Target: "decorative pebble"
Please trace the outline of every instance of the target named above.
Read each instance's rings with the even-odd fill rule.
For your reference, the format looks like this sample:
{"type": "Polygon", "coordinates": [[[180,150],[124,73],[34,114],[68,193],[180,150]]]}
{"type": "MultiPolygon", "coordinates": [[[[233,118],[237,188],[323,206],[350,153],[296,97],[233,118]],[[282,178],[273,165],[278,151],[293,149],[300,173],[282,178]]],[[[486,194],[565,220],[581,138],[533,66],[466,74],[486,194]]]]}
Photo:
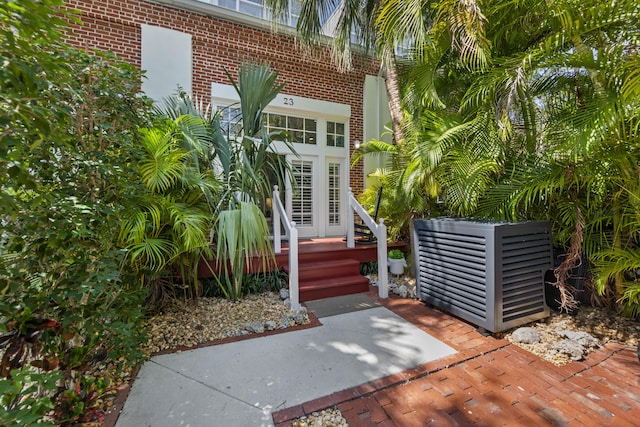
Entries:
{"type": "MultiPolygon", "coordinates": [[[[388,277],[389,285],[388,292],[400,296],[403,298],[409,298],[416,299],[416,279],[405,275],[401,275],[397,277],[388,277]]],[[[370,285],[374,286],[378,286],[376,274],[371,274],[365,277],[369,278],[370,285]]]]}
{"type": "Polygon", "coordinates": [[[532,344],[541,342],[541,336],[537,333],[535,329],[530,327],[522,327],[515,330],[512,334],[512,340],[517,343],[532,344]]]}
{"type": "Polygon", "coordinates": [[[264,329],[268,331],[272,331],[272,330],[276,329],[277,325],[275,321],[271,320],[264,322],[264,329]]]}
{"type": "Polygon", "coordinates": [[[582,346],[587,348],[592,347],[597,347],[600,341],[588,333],[583,331],[574,331],[564,330],[557,332],[559,336],[567,338],[578,343],[582,346]]]}
{"type": "Polygon", "coordinates": [[[301,325],[309,322],[309,319],[306,307],[302,307],[296,311],[292,317],[292,318],[297,325],[301,325]]]}
{"type": "Polygon", "coordinates": [[[402,285],[397,288],[397,294],[402,297],[405,298],[408,296],[408,291],[407,286],[403,285],[402,285]]]}
{"type": "Polygon", "coordinates": [[[578,361],[583,359],[585,354],[585,348],[581,344],[576,341],[569,339],[564,339],[551,345],[550,348],[552,351],[556,351],[560,353],[568,355],[572,359],[570,360],[578,361]]]}
{"type": "Polygon", "coordinates": [[[349,425],[338,408],[334,407],[335,408],[328,408],[322,411],[318,411],[306,416],[301,417],[291,422],[291,427],[349,427],[349,425]]]}
{"type": "Polygon", "coordinates": [[[291,310],[287,308],[280,298],[279,294],[269,292],[247,296],[238,302],[233,302],[219,298],[203,298],[193,301],[177,301],[165,308],[163,312],[148,319],[146,323],[148,334],[148,342],[144,350],[148,354],[180,347],[189,347],[225,338],[256,333],[245,330],[246,325],[255,323],[255,330],[268,329],[265,324],[270,321],[278,327],[288,327],[292,325],[291,310]]]}
{"type": "Polygon", "coordinates": [[[253,321],[255,322],[250,322],[246,324],[245,323],[244,329],[249,332],[252,333],[263,333],[264,331],[264,324],[260,321],[253,321]]]}
{"type": "Polygon", "coordinates": [[[289,327],[291,321],[287,314],[285,315],[280,318],[278,329],[283,329],[289,327]]]}

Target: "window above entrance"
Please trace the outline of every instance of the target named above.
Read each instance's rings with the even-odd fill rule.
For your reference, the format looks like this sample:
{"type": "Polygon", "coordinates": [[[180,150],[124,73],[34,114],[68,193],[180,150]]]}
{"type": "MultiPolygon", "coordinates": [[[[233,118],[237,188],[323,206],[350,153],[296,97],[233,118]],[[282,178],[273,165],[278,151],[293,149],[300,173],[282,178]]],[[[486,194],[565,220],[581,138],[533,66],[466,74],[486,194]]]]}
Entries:
{"type": "Polygon", "coordinates": [[[288,134],[291,142],[298,143],[315,145],[317,142],[317,137],[316,133],[317,129],[317,120],[280,114],[266,113],[264,116],[265,123],[269,132],[278,131],[286,131],[288,134]]]}
{"type": "Polygon", "coordinates": [[[226,135],[236,135],[240,134],[242,128],[241,111],[238,107],[229,106],[218,109],[220,117],[220,124],[221,128],[226,135]]]}
{"type": "MultiPolygon", "coordinates": [[[[286,132],[290,142],[304,144],[313,145],[317,145],[317,120],[313,119],[273,113],[265,113],[263,116],[263,121],[268,132],[286,132]]],[[[240,108],[232,106],[224,107],[218,109],[220,117],[220,124],[224,133],[228,135],[237,135],[241,132],[242,122],[241,112],[240,108]]],[[[332,141],[331,146],[343,147],[344,145],[335,145],[335,135],[332,135],[332,141]]],[[[344,124],[340,124],[342,132],[342,139],[344,139],[344,124]]]]}
{"type": "MultiPolygon", "coordinates": [[[[348,105],[287,94],[278,94],[265,110],[263,116],[264,124],[268,132],[285,132],[288,138],[285,143],[285,138],[276,138],[275,145],[277,152],[289,152],[291,147],[286,145],[290,142],[296,144],[295,151],[302,155],[325,155],[329,152],[331,156],[348,157],[350,136],[349,131],[349,122],[352,108],[348,105]]],[[[238,135],[241,131],[241,113],[238,95],[234,86],[212,83],[212,106],[219,111],[223,132],[233,137],[238,135]]]]}
{"type": "Polygon", "coordinates": [[[345,124],[337,122],[327,121],[327,146],[338,147],[345,147],[345,124]]]}

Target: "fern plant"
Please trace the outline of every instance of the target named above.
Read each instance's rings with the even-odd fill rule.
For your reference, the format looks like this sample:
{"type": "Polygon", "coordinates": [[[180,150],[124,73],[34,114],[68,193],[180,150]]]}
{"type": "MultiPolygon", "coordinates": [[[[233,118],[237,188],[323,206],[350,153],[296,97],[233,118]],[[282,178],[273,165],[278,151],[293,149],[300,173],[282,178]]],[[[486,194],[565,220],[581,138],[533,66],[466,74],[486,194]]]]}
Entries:
{"type": "Polygon", "coordinates": [[[164,298],[172,295],[171,286],[168,293],[162,292],[163,276],[178,275],[188,296],[198,296],[197,271],[200,260],[213,255],[209,242],[209,233],[212,223],[212,206],[219,190],[219,184],[213,173],[211,161],[207,158],[211,145],[207,123],[197,116],[183,115],[173,119],[162,120],[154,128],[142,129],[142,157],[138,168],[141,180],[148,192],[138,200],[136,209],[131,211],[122,223],[120,237],[128,249],[129,258],[147,285],[151,286],[156,303],[160,303],[164,298]]]}

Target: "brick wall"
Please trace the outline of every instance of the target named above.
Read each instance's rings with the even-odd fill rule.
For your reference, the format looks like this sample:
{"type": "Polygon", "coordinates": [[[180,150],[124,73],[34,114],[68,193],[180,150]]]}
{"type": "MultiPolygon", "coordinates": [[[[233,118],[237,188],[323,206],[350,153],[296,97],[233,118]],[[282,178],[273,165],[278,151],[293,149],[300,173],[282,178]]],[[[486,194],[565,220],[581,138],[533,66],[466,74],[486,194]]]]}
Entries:
{"type": "MultiPolygon", "coordinates": [[[[312,50],[300,46],[293,36],[245,26],[218,18],[141,0],[67,0],[67,6],[81,11],[82,25],[73,25],[69,30],[68,40],[79,47],[112,51],[124,59],[139,67],[141,63],[141,24],[159,26],[191,34],[193,54],[193,95],[209,99],[211,82],[229,84],[224,71],[226,67],[235,78],[239,64],[249,61],[266,62],[277,72],[285,86],[282,93],[351,105],[350,134],[352,140],[363,140],[363,87],[366,74],[378,74],[378,65],[376,61],[362,56],[354,56],[352,70],[340,73],[332,63],[329,49],[325,47],[316,47],[312,50]]],[[[351,184],[356,194],[362,189],[362,164],[351,169],[351,184]]]]}

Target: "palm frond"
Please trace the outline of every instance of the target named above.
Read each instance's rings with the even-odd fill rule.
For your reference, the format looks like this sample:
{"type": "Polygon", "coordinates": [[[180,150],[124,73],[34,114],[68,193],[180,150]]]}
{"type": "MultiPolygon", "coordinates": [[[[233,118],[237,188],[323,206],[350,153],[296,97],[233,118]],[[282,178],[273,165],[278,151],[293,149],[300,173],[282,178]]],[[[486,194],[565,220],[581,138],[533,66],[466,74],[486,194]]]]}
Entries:
{"type": "Polygon", "coordinates": [[[146,155],[140,166],[141,177],[144,184],[153,192],[161,192],[166,190],[172,186],[180,177],[184,169],[183,160],[189,156],[189,153],[178,146],[171,130],[167,129],[154,128],[141,131],[143,135],[142,142],[143,148],[145,149],[146,155]]]}
{"type": "Polygon", "coordinates": [[[262,115],[266,106],[274,99],[284,86],[284,83],[280,84],[277,83],[278,74],[272,72],[268,64],[262,64],[244,63],[239,67],[238,76],[238,82],[236,83],[227,70],[225,72],[240,97],[240,105],[242,117],[244,135],[251,137],[260,135],[262,128],[262,115]]]}
{"type": "Polygon", "coordinates": [[[140,242],[130,245],[129,250],[129,255],[130,259],[133,264],[140,263],[144,265],[145,267],[157,272],[164,270],[167,265],[167,260],[171,259],[175,253],[175,247],[170,240],[159,238],[151,238],[149,237],[140,242]]]}

